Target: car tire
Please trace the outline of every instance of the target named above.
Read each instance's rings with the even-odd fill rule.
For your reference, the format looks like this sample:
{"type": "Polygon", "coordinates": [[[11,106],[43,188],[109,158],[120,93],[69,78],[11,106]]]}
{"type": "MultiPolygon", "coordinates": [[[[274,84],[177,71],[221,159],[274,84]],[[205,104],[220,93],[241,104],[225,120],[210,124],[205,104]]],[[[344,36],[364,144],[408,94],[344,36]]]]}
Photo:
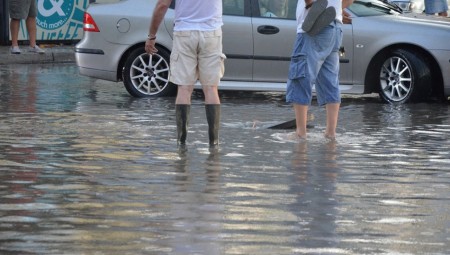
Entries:
{"type": "Polygon", "coordinates": [[[124,85],[129,94],[135,97],[155,97],[174,96],[176,93],[176,86],[169,81],[169,67],[170,55],[165,49],[158,49],[158,54],[150,55],[146,53],[144,48],[140,47],[132,51],[127,58],[123,70],[123,79],[124,85]]]}
{"type": "Polygon", "coordinates": [[[379,74],[379,93],[381,98],[385,101],[391,103],[401,103],[414,102],[424,100],[430,95],[432,85],[430,83],[432,77],[430,68],[427,63],[424,57],[417,53],[413,53],[407,50],[397,49],[384,57],[378,66],[379,74]]]}

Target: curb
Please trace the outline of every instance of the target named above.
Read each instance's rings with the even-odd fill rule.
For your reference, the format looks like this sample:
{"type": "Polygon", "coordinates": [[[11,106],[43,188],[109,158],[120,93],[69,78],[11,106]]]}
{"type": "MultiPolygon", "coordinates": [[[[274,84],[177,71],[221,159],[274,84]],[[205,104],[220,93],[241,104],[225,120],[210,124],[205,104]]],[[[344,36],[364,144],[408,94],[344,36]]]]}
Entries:
{"type": "Polygon", "coordinates": [[[62,47],[44,48],[46,52],[43,54],[30,53],[23,49],[21,54],[11,54],[9,51],[9,47],[0,47],[0,65],[19,64],[36,64],[59,63],[66,63],[75,62],[74,47],[62,47]]]}

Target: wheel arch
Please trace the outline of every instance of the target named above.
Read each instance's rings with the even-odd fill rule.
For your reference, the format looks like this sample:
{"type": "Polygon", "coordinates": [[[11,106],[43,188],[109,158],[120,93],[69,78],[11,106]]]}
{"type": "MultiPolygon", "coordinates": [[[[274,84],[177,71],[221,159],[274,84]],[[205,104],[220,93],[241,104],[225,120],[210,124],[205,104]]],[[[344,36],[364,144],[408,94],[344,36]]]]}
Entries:
{"type": "Polygon", "coordinates": [[[395,50],[400,49],[406,50],[412,52],[416,55],[420,55],[427,63],[430,66],[432,78],[431,84],[432,84],[431,92],[433,96],[439,97],[443,97],[444,93],[443,78],[442,71],[439,66],[436,59],[432,55],[432,54],[425,49],[421,47],[416,45],[406,44],[396,44],[388,46],[382,49],[376,54],[374,56],[367,67],[366,74],[364,81],[365,81],[364,93],[379,93],[380,87],[378,83],[379,82],[379,78],[377,73],[371,72],[382,59],[391,52],[395,50]]]}

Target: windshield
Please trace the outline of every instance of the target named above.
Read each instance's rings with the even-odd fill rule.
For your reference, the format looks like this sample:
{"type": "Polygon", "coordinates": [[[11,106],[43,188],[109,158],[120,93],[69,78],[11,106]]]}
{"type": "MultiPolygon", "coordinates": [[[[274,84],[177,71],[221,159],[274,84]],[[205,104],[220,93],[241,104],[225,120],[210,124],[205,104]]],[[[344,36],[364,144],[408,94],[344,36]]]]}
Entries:
{"type": "Polygon", "coordinates": [[[403,11],[397,6],[384,1],[378,0],[355,0],[353,4],[347,8],[349,9],[349,10],[358,16],[374,16],[394,14],[399,14],[403,11]]]}

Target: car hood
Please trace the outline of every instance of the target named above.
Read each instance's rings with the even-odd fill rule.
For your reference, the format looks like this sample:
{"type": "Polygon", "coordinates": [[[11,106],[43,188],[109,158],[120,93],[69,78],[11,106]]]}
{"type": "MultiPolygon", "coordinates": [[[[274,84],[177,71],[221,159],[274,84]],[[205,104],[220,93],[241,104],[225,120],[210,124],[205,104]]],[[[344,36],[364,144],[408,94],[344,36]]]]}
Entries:
{"type": "Polygon", "coordinates": [[[397,38],[399,44],[403,41],[415,42],[419,45],[430,50],[450,50],[450,46],[448,42],[450,41],[450,20],[447,18],[429,17],[419,14],[411,15],[400,14],[402,15],[390,15],[380,16],[378,22],[371,23],[373,25],[382,26],[386,36],[390,35],[397,38]]]}
{"type": "Polygon", "coordinates": [[[406,21],[411,22],[418,22],[428,24],[434,24],[434,25],[447,27],[448,30],[450,27],[450,20],[448,17],[444,17],[428,15],[421,13],[404,13],[399,15],[400,19],[408,20],[406,21]]]}

